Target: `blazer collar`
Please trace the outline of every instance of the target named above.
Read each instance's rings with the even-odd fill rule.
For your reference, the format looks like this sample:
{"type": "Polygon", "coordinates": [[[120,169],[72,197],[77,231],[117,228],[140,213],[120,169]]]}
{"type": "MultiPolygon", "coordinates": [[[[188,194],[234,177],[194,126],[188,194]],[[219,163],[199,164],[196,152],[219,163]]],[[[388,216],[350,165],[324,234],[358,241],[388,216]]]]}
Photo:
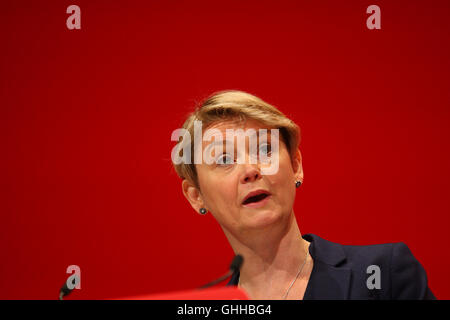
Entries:
{"type": "Polygon", "coordinates": [[[337,300],[348,299],[351,276],[351,269],[344,267],[346,260],[346,255],[342,247],[342,245],[325,240],[314,234],[307,234],[302,237],[310,243],[309,252],[314,262],[313,270],[312,270],[304,296],[304,300],[337,300]]]}
{"type": "MultiPolygon", "coordinates": [[[[345,262],[346,258],[342,245],[325,240],[314,234],[307,234],[302,236],[304,240],[310,241],[309,252],[314,262],[313,268],[304,296],[304,300],[331,300],[348,299],[349,289],[351,274],[351,270],[342,266],[345,262]]],[[[232,277],[226,286],[237,285],[239,280],[239,271],[232,274],[232,277]]]]}
{"type": "Polygon", "coordinates": [[[328,265],[333,266],[337,266],[346,259],[345,253],[342,247],[342,245],[325,240],[318,236],[314,234],[307,234],[302,236],[302,238],[311,243],[309,248],[309,252],[311,256],[314,260],[318,260],[328,265]]]}

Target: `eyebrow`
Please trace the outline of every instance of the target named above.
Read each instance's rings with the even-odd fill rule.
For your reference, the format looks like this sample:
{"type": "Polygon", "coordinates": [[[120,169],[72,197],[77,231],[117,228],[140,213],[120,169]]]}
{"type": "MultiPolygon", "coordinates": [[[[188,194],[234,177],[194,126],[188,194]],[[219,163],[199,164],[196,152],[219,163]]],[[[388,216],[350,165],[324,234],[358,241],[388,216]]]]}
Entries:
{"type": "Polygon", "coordinates": [[[228,143],[232,144],[233,142],[229,140],[222,140],[218,141],[215,141],[211,142],[206,146],[209,147],[217,145],[221,145],[219,144],[223,145],[228,143]]]}
{"type": "MultiPolygon", "coordinates": [[[[209,143],[205,148],[203,152],[208,151],[208,152],[214,147],[217,145],[222,145],[222,147],[227,145],[227,143],[231,143],[231,141],[229,140],[222,140],[218,141],[214,141],[209,143]]],[[[226,151],[226,147],[222,149],[222,151],[226,151]]]]}

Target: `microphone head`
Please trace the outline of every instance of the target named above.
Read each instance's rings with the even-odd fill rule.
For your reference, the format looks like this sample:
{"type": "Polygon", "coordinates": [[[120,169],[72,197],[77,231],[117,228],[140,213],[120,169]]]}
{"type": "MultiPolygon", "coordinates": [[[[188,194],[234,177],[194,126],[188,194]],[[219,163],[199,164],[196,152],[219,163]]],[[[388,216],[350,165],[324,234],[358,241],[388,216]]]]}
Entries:
{"type": "Polygon", "coordinates": [[[232,272],[236,272],[239,271],[241,266],[242,266],[243,262],[243,258],[240,254],[236,255],[232,261],[231,266],[230,264],[230,269],[232,272]]]}
{"type": "MultiPolygon", "coordinates": [[[[69,277],[61,288],[60,290],[60,294],[59,298],[61,301],[63,297],[69,295],[74,289],[75,288],[70,289],[67,285],[67,280],[68,282],[71,277],[69,277]]],[[[72,278],[71,281],[74,286],[75,286],[77,279],[78,278],[72,278]]]]}
{"type": "Polygon", "coordinates": [[[63,283],[65,284],[61,287],[60,292],[63,293],[64,297],[65,296],[71,293],[72,289],[69,289],[66,283],[63,283]]]}

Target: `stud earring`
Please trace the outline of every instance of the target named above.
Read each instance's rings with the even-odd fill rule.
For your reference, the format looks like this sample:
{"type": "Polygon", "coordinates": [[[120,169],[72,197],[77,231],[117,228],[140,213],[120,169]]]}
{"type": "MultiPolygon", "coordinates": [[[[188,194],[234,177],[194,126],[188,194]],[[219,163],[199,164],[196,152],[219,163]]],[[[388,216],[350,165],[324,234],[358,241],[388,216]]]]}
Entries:
{"type": "Polygon", "coordinates": [[[208,211],[204,208],[200,208],[199,212],[201,215],[205,215],[207,212],[208,211]]]}
{"type": "Polygon", "coordinates": [[[301,181],[296,181],[295,184],[296,188],[300,187],[302,183],[301,181]]]}

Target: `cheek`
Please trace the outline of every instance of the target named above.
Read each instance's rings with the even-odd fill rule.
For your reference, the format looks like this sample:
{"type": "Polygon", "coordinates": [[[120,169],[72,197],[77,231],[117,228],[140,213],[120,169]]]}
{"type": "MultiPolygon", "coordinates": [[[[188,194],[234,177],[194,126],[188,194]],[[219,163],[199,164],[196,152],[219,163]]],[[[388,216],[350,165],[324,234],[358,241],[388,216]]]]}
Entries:
{"type": "Polygon", "coordinates": [[[284,201],[288,201],[295,197],[295,179],[294,174],[289,162],[288,164],[280,165],[278,173],[269,178],[275,189],[276,187],[279,198],[284,201]]]}
{"type": "Polygon", "coordinates": [[[227,181],[222,181],[215,184],[212,189],[213,191],[213,195],[218,203],[220,202],[222,206],[225,205],[229,205],[234,204],[236,195],[234,191],[236,187],[232,184],[225,182],[227,181]]]}
{"type": "Polygon", "coordinates": [[[235,181],[232,176],[226,177],[214,177],[214,175],[209,175],[208,179],[204,179],[206,180],[203,186],[205,202],[209,205],[210,209],[216,211],[223,211],[224,208],[229,208],[235,205],[237,200],[237,189],[235,181]]]}
{"type": "Polygon", "coordinates": [[[227,228],[233,228],[236,224],[240,217],[239,210],[237,206],[237,185],[230,179],[223,179],[220,181],[215,181],[210,187],[209,191],[205,197],[205,200],[212,215],[219,224],[227,228]]]}

